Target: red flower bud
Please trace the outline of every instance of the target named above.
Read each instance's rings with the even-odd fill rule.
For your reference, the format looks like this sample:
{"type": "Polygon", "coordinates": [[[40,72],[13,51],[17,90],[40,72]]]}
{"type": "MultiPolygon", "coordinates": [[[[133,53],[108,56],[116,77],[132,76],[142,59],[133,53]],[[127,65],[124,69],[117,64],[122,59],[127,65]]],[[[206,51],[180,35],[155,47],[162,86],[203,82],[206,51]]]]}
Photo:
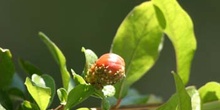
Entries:
{"type": "Polygon", "coordinates": [[[108,53],[103,55],[102,55],[90,69],[87,74],[86,77],[86,81],[91,84],[98,88],[101,88],[106,85],[112,85],[116,83],[120,80],[125,77],[125,63],[123,59],[123,58],[116,54],[112,53],[108,53]]]}

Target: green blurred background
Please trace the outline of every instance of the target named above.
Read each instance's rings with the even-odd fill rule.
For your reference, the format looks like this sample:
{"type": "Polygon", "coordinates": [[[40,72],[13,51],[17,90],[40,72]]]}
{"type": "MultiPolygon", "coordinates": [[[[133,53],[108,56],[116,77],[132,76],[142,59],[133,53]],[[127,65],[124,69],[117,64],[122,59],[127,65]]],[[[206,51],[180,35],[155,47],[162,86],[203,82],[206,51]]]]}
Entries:
{"type": "MultiPolygon", "coordinates": [[[[58,81],[57,88],[61,87],[60,81],[61,81],[58,67],[45,45],[42,42],[37,36],[39,31],[43,32],[53,40],[63,52],[66,57],[68,68],[73,68],[77,73],[81,73],[84,65],[84,57],[80,47],[90,48],[99,56],[109,51],[112,40],[120,24],[133,7],[143,2],[145,0],[61,0],[0,0],[0,47],[10,49],[13,55],[13,59],[16,64],[16,69],[20,76],[24,77],[25,75],[18,65],[18,58],[22,58],[31,62],[39,67],[43,71],[49,74],[58,81]]],[[[192,71],[189,85],[195,85],[199,87],[207,82],[212,80],[219,81],[220,75],[219,64],[220,66],[220,50],[218,50],[220,38],[220,9],[220,0],[178,0],[181,5],[188,13],[191,17],[194,23],[196,37],[198,42],[198,48],[194,60],[193,59],[192,71]]],[[[156,65],[139,81],[132,86],[144,94],[150,94],[152,93],[161,96],[166,100],[175,90],[172,76],[170,72],[175,69],[175,57],[172,45],[166,37],[164,45],[164,48],[156,65]]],[[[100,105],[97,99],[91,98],[79,106],[86,106],[91,107],[100,105]]],[[[54,106],[58,103],[56,102],[53,106],[54,106]]]]}

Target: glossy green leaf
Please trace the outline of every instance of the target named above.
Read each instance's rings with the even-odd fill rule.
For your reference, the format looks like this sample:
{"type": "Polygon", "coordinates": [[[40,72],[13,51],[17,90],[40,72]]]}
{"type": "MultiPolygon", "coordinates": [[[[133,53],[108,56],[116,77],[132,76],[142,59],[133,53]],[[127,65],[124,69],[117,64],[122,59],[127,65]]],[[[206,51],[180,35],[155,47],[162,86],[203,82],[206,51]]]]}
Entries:
{"type": "Polygon", "coordinates": [[[29,62],[22,59],[19,59],[19,63],[21,67],[25,72],[31,76],[34,74],[42,75],[43,74],[40,69],[35,66],[29,62]]]}
{"type": "Polygon", "coordinates": [[[98,58],[96,54],[91,50],[89,49],[85,49],[83,46],[81,50],[85,55],[85,62],[86,60],[85,65],[83,72],[83,76],[85,76],[87,73],[90,67],[95,63],[98,58]]]}
{"type": "Polygon", "coordinates": [[[153,5],[151,2],[145,2],[140,5],[134,8],[128,15],[124,20],[120,26],[113,41],[111,49],[111,52],[118,54],[124,58],[126,65],[126,78],[121,82],[116,84],[116,95],[115,95],[118,99],[123,98],[131,85],[142,77],[155,63],[158,58],[161,47],[162,49],[163,36],[162,32],[156,18],[153,5]]]}
{"type": "Polygon", "coordinates": [[[188,82],[190,73],[191,62],[193,58],[195,50],[196,50],[196,41],[194,33],[193,24],[191,19],[187,13],[183,10],[176,0],[152,0],[152,2],[153,2],[159,23],[164,30],[165,33],[167,34],[173,45],[175,50],[177,63],[177,72],[185,85],[188,82]]]}
{"type": "Polygon", "coordinates": [[[57,94],[60,101],[60,104],[65,105],[66,105],[67,97],[67,92],[64,88],[60,88],[57,90],[57,94]]]}
{"type": "Polygon", "coordinates": [[[58,64],[60,68],[62,79],[63,85],[65,89],[69,89],[68,87],[70,82],[70,86],[72,82],[71,80],[72,80],[68,71],[66,67],[66,61],[65,57],[61,51],[55,44],[55,43],[50,40],[46,35],[41,32],[40,31],[39,36],[47,46],[52,54],[54,58],[58,64]]]}
{"type": "Polygon", "coordinates": [[[192,110],[191,103],[191,99],[187,92],[183,83],[181,79],[178,74],[174,73],[173,73],[175,81],[176,88],[176,92],[178,97],[178,100],[179,110],[192,110]]]}
{"type": "Polygon", "coordinates": [[[40,110],[36,104],[30,102],[25,100],[22,104],[22,109],[25,110],[40,110]]]}
{"type": "Polygon", "coordinates": [[[1,75],[0,80],[0,88],[4,88],[8,86],[9,86],[12,81],[13,76],[15,72],[14,64],[13,64],[12,60],[12,56],[9,50],[8,49],[4,49],[0,48],[0,77],[1,75]]]}
{"type": "Polygon", "coordinates": [[[86,82],[83,77],[75,73],[75,71],[71,69],[72,74],[73,76],[73,80],[76,85],[81,84],[86,84],[86,82]]]}
{"type": "Polygon", "coordinates": [[[36,102],[40,109],[42,110],[46,110],[46,109],[48,106],[50,101],[51,95],[51,89],[45,86],[45,82],[40,78],[37,76],[33,76],[32,79],[32,81],[31,80],[31,79],[27,77],[25,83],[26,86],[28,91],[36,102]],[[35,82],[31,82],[33,81],[35,82]]]}
{"type": "Polygon", "coordinates": [[[202,110],[220,110],[220,100],[216,101],[215,101],[204,103],[202,106],[202,110]]]}
{"type": "Polygon", "coordinates": [[[49,106],[51,104],[54,98],[55,94],[56,87],[54,86],[56,86],[55,83],[54,79],[50,76],[46,74],[43,74],[42,77],[45,82],[46,87],[49,87],[51,90],[51,96],[49,106]]]}
{"type": "Polygon", "coordinates": [[[76,86],[69,92],[67,99],[67,102],[65,108],[65,109],[69,109],[85,100],[86,99],[93,94],[95,90],[93,86],[84,84],[80,84],[76,86]]]}
{"type": "Polygon", "coordinates": [[[214,101],[220,100],[220,84],[217,82],[209,82],[203,86],[200,88],[199,89],[199,93],[203,104],[204,103],[214,101]]]}
{"type": "Polygon", "coordinates": [[[192,110],[201,110],[201,101],[199,93],[195,86],[190,86],[186,88],[187,93],[188,93],[191,98],[191,100],[192,110]]]}

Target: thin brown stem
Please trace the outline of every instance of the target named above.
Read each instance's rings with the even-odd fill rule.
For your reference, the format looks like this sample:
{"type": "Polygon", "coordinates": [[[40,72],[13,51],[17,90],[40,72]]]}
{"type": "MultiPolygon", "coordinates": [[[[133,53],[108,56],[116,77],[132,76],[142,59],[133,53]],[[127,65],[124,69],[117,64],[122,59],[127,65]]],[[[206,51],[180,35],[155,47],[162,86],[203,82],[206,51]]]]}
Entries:
{"type": "MultiPolygon", "coordinates": [[[[133,105],[121,106],[118,108],[112,108],[109,110],[156,110],[158,107],[162,105],[162,103],[158,103],[160,104],[154,104],[140,105],[133,105]]],[[[99,110],[103,110],[100,108],[92,108],[90,109],[99,110]]]]}
{"type": "Polygon", "coordinates": [[[54,109],[51,110],[64,110],[64,105],[60,105],[54,109]]]}
{"type": "Polygon", "coordinates": [[[116,105],[111,108],[116,109],[117,109],[121,106],[120,105],[122,99],[118,99],[116,105]]]}

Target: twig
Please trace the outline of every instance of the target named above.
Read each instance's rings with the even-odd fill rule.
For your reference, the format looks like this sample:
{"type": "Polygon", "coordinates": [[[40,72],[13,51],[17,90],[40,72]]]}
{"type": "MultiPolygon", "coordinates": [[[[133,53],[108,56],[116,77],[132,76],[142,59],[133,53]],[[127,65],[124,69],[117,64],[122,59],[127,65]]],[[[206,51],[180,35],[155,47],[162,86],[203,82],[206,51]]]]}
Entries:
{"type": "Polygon", "coordinates": [[[64,105],[60,105],[54,109],[51,110],[64,110],[64,105]]]}

